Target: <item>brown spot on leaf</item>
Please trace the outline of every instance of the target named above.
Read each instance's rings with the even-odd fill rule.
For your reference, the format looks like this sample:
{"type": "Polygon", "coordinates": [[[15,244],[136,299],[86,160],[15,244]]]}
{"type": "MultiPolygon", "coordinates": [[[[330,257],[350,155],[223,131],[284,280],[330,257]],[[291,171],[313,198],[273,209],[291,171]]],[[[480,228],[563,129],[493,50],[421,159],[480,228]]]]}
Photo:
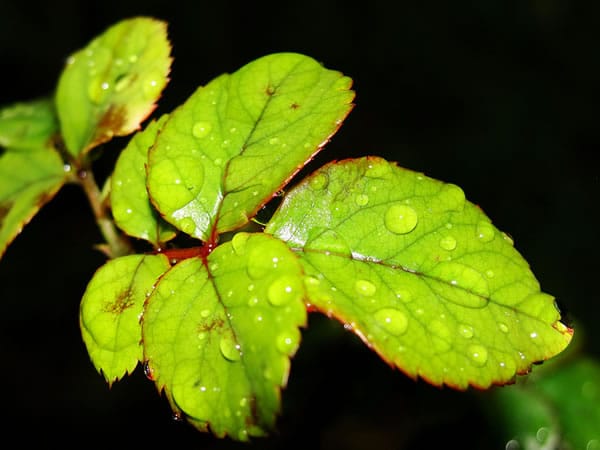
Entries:
{"type": "Polygon", "coordinates": [[[13,206],[14,202],[8,201],[0,203],[0,225],[1,225],[13,206]]]}
{"type": "Polygon", "coordinates": [[[131,293],[130,289],[125,289],[124,291],[120,292],[115,301],[111,303],[107,303],[105,306],[104,311],[112,314],[119,315],[129,308],[134,305],[133,299],[131,297],[131,293]]]}
{"type": "Polygon", "coordinates": [[[199,324],[198,329],[199,332],[207,332],[215,330],[213,329],[221,328],[224,324],[224,320],[221,318],[217,318],[219,319],[215,319],[208,321],[203,321],[199,324]]]}
{"type": "Polygon", "coordinates": [[[275,92],[275,88],[272,86],[270,85],[266,87],[265,92],[267,96],[270,96],[274,95],[275,92]]]}
{"type": "Polygon", "coordinates": [[[301,106],[297,103],[295,102],[290,105],[290,106],[291,109],[295,110],[299,108],[301,106]]]}

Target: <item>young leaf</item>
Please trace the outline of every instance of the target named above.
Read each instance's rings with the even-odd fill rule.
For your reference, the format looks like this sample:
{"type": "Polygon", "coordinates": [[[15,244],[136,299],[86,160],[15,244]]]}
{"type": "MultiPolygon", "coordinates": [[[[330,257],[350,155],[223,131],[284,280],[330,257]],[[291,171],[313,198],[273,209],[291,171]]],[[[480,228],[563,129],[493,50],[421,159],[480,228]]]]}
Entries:
{"type": "Polygon", "coordinates": [[[43,98],[28,102],[20,102],[0,109],[0,147],[9,148],[14,151],[19,149],[30,150],[34,150],[47,147],[48,142],[58,129],[58,123],[52,100],[43,98]]]}
{"type": "Polygon", "coordinates": [[[147,304],[143,323],[144,358],[159,390],[164,390],[175,412],[183,415],[200,430],[211,429],[216,436],[228,435],[234,439],[245,441],[251,436],[260,436],[273,427],[280,402],[280,389],[286,385],[291,358],[301,341],[299,327],[307,323],[301,269],[296,256],[280,241],[264,234],[237,233],[232,240],[219,246],[204,260],[200,258],[192,258],[181,261],[162,277],[147,304]]]}
{"type": "Polygon", "coordinates": [[[146,164],[149,149],[153,144],[158,132],[165,122],[168,116],[164,114],[157,122],[153,121],[149,123],[143,131],[136,133],[119,156],[111,179],[111,207],[116,224],[129,235],[135,237],[147,240],[157,247],[174,237],[176,232],[170,224],[162,220],[150,202],[146,187],[146,164]]]}
{"type": "Polygon", "coordinates": [[[75,156],[109,140],[114,136],[123,136],[131,133],[140,127],[141,122],[152,113],[156,106],[156,102],[167,83],[171,64],[170,47],[165,22],[145,17],[137,17],[119,22],[94,39],[85,47],[69,57],[59,80],[56,95],[56,104],[62,132],[68,152],[75,156]]]}
{"type": "Polygon", "coordinates": [[[64,183],[66,176],[63,162],[57,152],[49,148],[26,151],[9,149],[0,154],[0,257],[3,255],[9,245],[39,210],[45,204],[52,199],[64,183]]]}
{"type": "Polygon", "coordinates": [[[92,362],[98,371],[102,373],[109,385],[133,371],[143,355],[141,344],[141,318],[145,300],[150,294],[156,281],[170,266],[167,256],[159,255],[130,255],[111,260],[98,269],[88,284],[80,305],[80,327],[83,339],[92,362]]]}
{"type": "Polygon", "coordinates": [[[208,241],[216,234],[235,229],[243,225],[321,148],[338,128],[352,107],[351,79],[338,72],[326,69],[310,57],[292,53],[271,54],[253,61],[231,75],[225,74],[197,90],[184,104],[171,114],[149,155],[148,188],[153,203],[168,221],[189,235],[208,241]]]}
{"type": "Polygon", "coordinates": [[[300,255],[306,273],[309,302],[312,306],[346,323],[384,359],[413,377],[419,376],[436,385],[446,384],[462,390],[469,385],[483,387],[510,382],[517,373],[528,372],[532,363],[550,358],[563,350],[571,339],[572,331],[561,322],[553,297],[542,292],[527,263],[515,249],[510,238],[495,228],[480,209],[466,200],[462,189],[401,168],[382,159],[370,157],[330,164],[319,170],[288,193],[265,231],[283,240],[300,255]]]}

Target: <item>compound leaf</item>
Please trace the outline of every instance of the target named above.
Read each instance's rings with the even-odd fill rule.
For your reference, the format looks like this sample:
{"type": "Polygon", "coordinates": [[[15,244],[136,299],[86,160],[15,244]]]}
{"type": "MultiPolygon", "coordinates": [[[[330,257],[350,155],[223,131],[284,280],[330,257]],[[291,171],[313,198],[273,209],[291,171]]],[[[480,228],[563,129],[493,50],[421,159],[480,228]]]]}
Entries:
{"type": "Polygon", "coordinates": [[[4,107],[0,111],[0,147],[9,148],[14,151],[19,149],[26,150],[30,149],[35,150],[42,148],[47,147],[50,139],[58,131],[58,123],[53,101],[50,99],[36,99],[29,102],[21,102],[4,107]]]}
{"type": "Polygon", "coordinates": [[[306,56],[292,53],[280,53],[259,58],[232,74],[224,74],[198,90],[170,116],[149,155],[148,188],[153,203],[168,221],[187,234],[206,241],[214,235],[243,226],[327,141],[338,128],[351,109],[354,93],[350,90],[351,79],[338,72],[325,69],[316,61],[306,56]]]}
{"type": "Polygon", "coordinates": [[[144,355],[150,376],[154,379],[159,390],[163,390],[176,414],[183,415],[200,430],[211,429],[216,436],[228,435],[234,439],[245,441],[251,436],[260,436],[273,427],[280,402],[280,389],[286,385],[291,357],[297,349],[301,335],[299,327],[306,324],[305,294],[300,265],[296,256],[283,242],[264,234],[237,233],[232,240],[217,247],[206,259],[191,258],[181,261],[162,277],[147,304],[143,322],[144,355]]]}
{"type": "Polygon", "coordinates": [[[102,373],[109,385],[135,369],[143,354],[141,343],[141,319],[145,300],[150,294],[156,281],[170,266],[167,256],[159,255],[131,255],[117,258],[109,261],[98,269],[88,284],[80,305],[80,327],[83,339],[92,362],[98,371],[102,373]]]}
{"type": "Polygon", "coordinates": [[[43,205],[50,201],[62,186],[66,178],[63,162],[57,152],[50,148],[40,148],[42,149],[24,151],[20,150],[5,150],[0,156],[0,258],[4,253],[8,245],[12,242],[43,205]]]}
{"type": "Polygon", "coordinates": [[[158,247],[175,236],[176,230],[159,216],[149,199],[146,187],[146,166],[148,151],[153,144],[157,134],[165,122],[168,116],[164,115],[157,121],[150,122],[142,132],[136,133],[119,156],[111,179],[111,207],[116,224],[129,235],[147,240],[158,247]]]}
{"type": "Polygon", "coordinates": [[[562,351],[571,339],[572,331],[561,322],[553,297],[542,292],[527,263],[514,247],[511,238],[495,228],[480,209],[466,200],[461,188],[398,167],[382,159],[369,157],[329,164],[316,172],[287,194],[265,231],[283,240],[300,255],[306,273],[309,305],[344,322],[387,361],[413,377],[419,376],[436,385],[445,384],[462,390],[469,385],[481,387],[511,382],[516,374],[529,371],[532,363],[545,360],[562,351]]]}
{"type": "Polygon", "coordinates": [[[167,83],[171,65],[170,44],[168,40],[166,23],[152,18],[138,17],[120,21],[95,38],[85,47],[69,57],[59,80],[55,99],[63,137],[68,151],[75,156],[109,140],[114,136],[123,136],[131,133],[140,127],[141,122],[152,113],[156,106],[156,102],[167,83]]]}

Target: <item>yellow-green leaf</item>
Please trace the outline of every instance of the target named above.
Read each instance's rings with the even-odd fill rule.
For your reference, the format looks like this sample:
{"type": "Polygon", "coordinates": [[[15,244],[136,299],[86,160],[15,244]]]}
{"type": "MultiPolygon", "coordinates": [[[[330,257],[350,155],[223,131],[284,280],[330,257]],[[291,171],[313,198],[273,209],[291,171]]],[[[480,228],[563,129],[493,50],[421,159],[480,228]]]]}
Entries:
{"type": "Polygon", "coordinates": [[[171,62],[170,52],[171,48],[168,40],[166,23],[152,18],[134,17],[117,23],[95,38],[84,48],[76,52],[69,57],[59,80],[56,95],[56,103],[62,134],[68,151],[75,156],[117,136],[127,135],[140,128],[141,122],[152,113],[156,106],[156,102],[167,83],[171,62]]]}
{"type": "Polygon", "coordinates": [[[399,167],[382,159],[369,157],[329,164],[310,176],[289,192],[265,231],[283,240],[300,255],[307,277],[309,304],[345,323],[386,360],[412,377],[421,377],[436,385],[445,384],[462,390],[469,385],[481,387],[511,382],[516,375],[528,372],[533,363],[545,360],[561,352],[570,342],[572,331],[562,323],[553,297],[540,291],[539,283],[509,237],[494,227],[480,208],[467,201],[460,188],[399,167]]]}
{"type": "Polygon", "coordinates": [[[310,57],[293,53],[281,53],[266,56],[253,61],[231,75],[224,74],[197,90],[187,101],[171,114],[149,155],[148,189],[153,202],[165,219],[187,234],[205,241],[212,240],[214,235],[241,227],[326,143],[352,108],[354,93],[350,90],[351,80],[338,72],[326,69],[310,57]]]}

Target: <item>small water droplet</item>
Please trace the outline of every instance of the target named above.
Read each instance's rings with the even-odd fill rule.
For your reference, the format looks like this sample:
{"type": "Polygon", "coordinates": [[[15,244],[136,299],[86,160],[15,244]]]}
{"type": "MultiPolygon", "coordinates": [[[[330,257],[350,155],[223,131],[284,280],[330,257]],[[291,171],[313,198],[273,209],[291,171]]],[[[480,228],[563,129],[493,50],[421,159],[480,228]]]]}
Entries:
{"type": "Polygon", "coordinates": [[[153,99],[157,97],[160,93],[164,85],[164,80],[165,78],[161,73],[155,72],[149,74],[143,83],[142,87],[144,95],[146,99],[153,99]]]}
{"type": "Polygon", "coordinates": [[[375,285],[371,282],[363,279],[360,279],[356,281],[354,286],[357,293],[363,296],[370,297],[376,294],[377,289],[375,285]]]}
{"type": "Polygon", "coordinates": [[[183,421],[183,416],[181,412],[179,411],[173,411],[171,416],[173,421],[178,422],[179,422],[183,421]]]}
{"type": "Polygon", "coordinates": [[[219,347],[222,354],[226,359],[233,362],[241,360],[241,349],[239,344],[235,343],[232,337],[226,336],[222,336],[219,343],[219,347]]]}
{"type": "Polygon", "coordinates": [[[269,141],[268,141],[270,145],[275,145],[279,143],[280,141],[281,140],[277,137],[274,137],[270,138],[269,141]]]}
{"type": "Polygon", "coordinates": [[[470,358],[477,366],[481,367],[485,365],[487,361],[488,355],[487,349],[480,345],[471,345],[468,349],[468,353],[470,358]]]}
{"type": "Polygon", "coordinates": [[[439,243],[440,247],[445,250],[450,251],[454,250],[456,247],[457,243],[455,238],[451,236],[445,236],[447,237],[442,238],[439,243]]]}
{"type": "Polygon", "coordinates": [[[196,225],[193,219],[189,217],[182,218],[179,225],[181,230],[187,234],[192,235],[194,234],[196,229],[196,225]]]}
{"type": "Polygon", "coordinates": [[[326,172],[322,171],[310,177],[309,182],[310,187],[314,190],[323,190],[328,186],[329,182],[329,178],[326,172]]]}
{"type": "Polygon", "coordinates": [[[71,172],[72,170],[72,166],[70,164],[66,163],[63,166],[63,171],[67,173],[71,172]]]}
{"type": "Polygon", "coordinates": [[[279,335],[276,339],[276,346],[278,350],[283,354],[288,355],[292,355],[297,349],[299,345],[300,339],[300,333],[290,333],[286,332],[279,335]]]}
{"type": "Polygon", "coordinates": [[[210,310],[206,309],[205,309],[200,312],[201,317],[206,318],[210,315],[210,310]]]}
{"type": "Polygon", "coordinates": [[[508,327],[505,323],[499,322],[498,325],[499,330],[504,333],[507,333],[509,331],[508,327]]]}
{"type": "Polygon", "coordinates": [[[369,199],[368,195],[364,194],[360,194],[355,197],[355,203],[359,206],[364,206],[368,204],[369,200],[369,199]]]}
{"type": "Polygon", "coordinates": [[[495,232],[493,226],[487,222],[482,221],[477,224],[476,230],[476,237],[483,242],[491,242],[495,236],[495,232]]]}
{"type": "Polygon", "coordinates": [[[495,275],[494,271],[490,270],[487,270],[485,273],[486,277],[489,278],[493,278],[495,275]]]}
{"type": "Polygon", "coordinates": [[[110,86],[107,81],[100,77],[93,77],[88,86],[88,96],[91,101],[96,104],[102,103],[106,97],[110,86]]]}
{"type": "Polygon", "coordinates": [[[204,121],[199,121],[195,123],[194,124],[192,128],[192,133],[194,137],[199,138],[203,138],[209,135],[212,129],[212,125],[208,122],[204,121]]]}
{"type": "Polygon", "coordinates": [[[416,227],[418,220],[418,216],[415,210],[409,206],[401,204],[396,204],[389,207],[384,216],[384,223],[387,229],[393,233],[398,234],[405,234],[411,232],[416,227]]]}
{"type": "Polygon", "coordinates": [[[268,301],[275,306],[280,306],[301,300],[303,296],[302,284],[300,278],[295,276],[284,275],[273,282],[269,287],[267,294],[268,301]]]}
{"type": "Polygon", "coordinates": [[[406,332],[408,324],[408,321],[406,315],[397,309],[388,308],[384,308],[377,311],[374,316],[376,321],[387,331],[391,334],[398,336],[406,332]]]}
{"type": "Polygon", "coordinates": [[[396,298],[406,303],[410,302],[412,300],[412,296],[410,292],[406,290],[400,289],[395,292],[395,294],[396,298]]]}
{"type": "Polygon", "coordinates": [[[438,198],[443,210],[446,211],[463,211],[466,198],[463,190],[458,186],[454,184],[450,183],[443,184],[443,186],[438,195],[438,198]]]}
{"type": "Polygon", "coordinates": [[[246,244],[250,235],[244,232],[239,232],[234,235],[231,241],[231,244],[236,254],[242,256],[245,252],[246,244]]]}
{"type": "Polygon", "coordinates": [[[243,442],[248,440],[248,431],[245,429],[241,430],[240,430],[238,434],[238,440],[243,441],[243,442]]]}
{"type": "Polygon", "coordinates": [[[459,334],[468,339],[472,338],[474,334],[474,330],[472,326],[463,324],[460,324],[458,330],[459,330],[459,334]]]}
{"type": "Polygon", "coordinates": [[[512,237],[506,233],[504,232],[502,232],[502,236],[505,241],[506,241],[512,246],[514,245],[514,241],[512,237]]]}
{"type": "Polygon", "coordinates": [[[530,334],[530,338],[535,339],[538,337],[538,333],[534,331],[535,332],[531,332],[530,334]]]}

